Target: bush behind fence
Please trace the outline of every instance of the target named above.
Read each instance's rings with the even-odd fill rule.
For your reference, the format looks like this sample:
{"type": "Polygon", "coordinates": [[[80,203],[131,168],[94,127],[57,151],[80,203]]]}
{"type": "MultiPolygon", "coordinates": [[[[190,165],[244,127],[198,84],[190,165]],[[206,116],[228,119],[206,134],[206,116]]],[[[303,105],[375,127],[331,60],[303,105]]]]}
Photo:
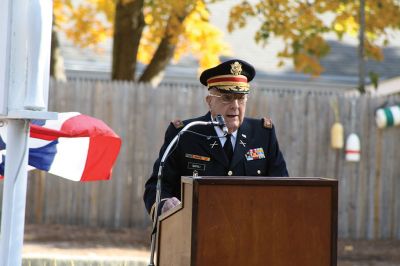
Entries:
{"type": "MultiPolygon", "coordinates": [[[[400,157],[400,127],[377,130],[374,119],[375,109],[387,101],[391,103],[400,102],[400,96],[377,98],[366,96],[348,96],[338,93],[316,93],[305,90],[280,90],[257,88],[251,94],[247,106],[247,115],[253,117],[270,116],[274,122],[281,147],[287,162],[290,175],[296,177],[330,177],[339,179],[339,237],[376,239],[383,238],[400,238],[400,168],[398,164],[400,157]],[[346,136],[355,131],[361,139],[361,161],[357,163],[345,162],[344,150],[333,150],[330,146],[330,129],[335,120],[334,112],[330,105],[337,101],[340,120],[344,127],[346,136]]],[[[26,219],[28,223],[55,223],[113,227],[146,227],[151,224],[142,202],[143,186],[149,175],[162,143],[165,130],[171,120],[175,118],[183,119],[204,114],[207,110],[204,100],[207,91],[201,87],[180,85],[152,87],[125,82],[98,82],[77,80],[65,83],[59,82],[51,82],[49,110],[59,112],[76,111],[102,119],[122,138],[122,148],[113,172],[112,180],[103,182],[77,183],[37,171],[30,173],[27,198],[26,219]]]]}

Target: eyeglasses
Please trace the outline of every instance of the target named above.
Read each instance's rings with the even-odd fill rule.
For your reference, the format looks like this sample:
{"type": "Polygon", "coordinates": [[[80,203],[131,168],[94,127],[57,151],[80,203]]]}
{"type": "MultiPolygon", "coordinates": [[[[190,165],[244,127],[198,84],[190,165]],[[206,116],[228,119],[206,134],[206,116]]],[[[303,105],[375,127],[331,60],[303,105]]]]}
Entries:
{"type": "Polygon", "coordinates": [[[248,98],[247,94],[223,94],[219,95],[211,94],[210,92],[209,96],[216,97],[220,99],[223,104],[230,104],[237,100],[239,104],[244,104],[246,103],[248,98]]]}

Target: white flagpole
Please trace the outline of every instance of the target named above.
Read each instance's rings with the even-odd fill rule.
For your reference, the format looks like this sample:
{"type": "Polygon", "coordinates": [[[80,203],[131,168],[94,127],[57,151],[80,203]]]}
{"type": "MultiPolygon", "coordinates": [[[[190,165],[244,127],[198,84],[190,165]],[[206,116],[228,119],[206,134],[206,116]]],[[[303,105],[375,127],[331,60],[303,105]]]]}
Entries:
{"type": "Polygon", "coordinates": [[[5,175],[3,193],[1,232],[0,265],[7,266],[22,265],[22,251],[24,231],[25,207],[26,201],[27,179],[27,172],[28,144],[29,120],[13,119],[8,121],[7,136],[7,147],[5,170],[5,175]]]}
{"type": "Polygon", "coordinates": [[[27,167],[29,147],[29,119],[56,119],[57,113],[47,112],[47,102],[43,100],[48,92],[49,59],[50,53],[52,10],[52,0],[6,0],[5,8],[0,11],[0,17],[5,16],[1,21],[7,24],[7,31],[0,33],[0,37],[4,37],[5,45],[0,46],[6,52],[0,52],[0,64],[4,64],[5,68],[0,68],[0,90],[4,90],[2,102],[7,104],[6,113],[2,112],[0,119],[6,120],[7,126],[6,155],[1,223],[0,260],[0,266],[22,265],[22,254],[27,184],[27,167]]]}

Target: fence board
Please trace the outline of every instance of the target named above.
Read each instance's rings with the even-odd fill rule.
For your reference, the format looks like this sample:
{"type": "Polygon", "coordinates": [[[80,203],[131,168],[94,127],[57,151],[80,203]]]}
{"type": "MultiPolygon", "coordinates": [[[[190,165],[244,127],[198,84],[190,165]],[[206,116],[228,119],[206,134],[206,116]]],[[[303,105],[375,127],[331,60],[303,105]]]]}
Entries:
{"type": "MultiPolygon", "coordinates": [[[[376,108],[387,101],[391,103],[400,102],[400,96],[376,98],[365,96],[348,96],[338,93],[313,93],[306,90],[286,90],[268,89],[257,87],[251,94],[247,106],[247,116],[259,118],[270,115],[274,123],[281,148],[292,176],[319,176],[334,177],[339,180],[339,236],[355,238],[400,238],[400,168],[398,162],[400,155],[399,127],[377,130],[374,119],[376,108]],[[352,131],[360,135],[362,156],[359,163],[350,163],[345,161],[344,150],[333,150],[330,146],[330,130],[335,120],[330,101],[338,101],[340,121],[344,126],[346,138],[352,131]],[[351,105],[352,100],[356,101],[356,119],[352,122],[351,105]]],[[[122,148],[113,171],[113,179],[105,182],[75,183],[47,174],[45,178],[31,172],[28,187],[26,221],[33,223],[62,223],[112,227],[116,228],[129,226],[144,227],[151,225],[142,202],[143,186],[150,174],[164,137],[164,132],[170,121],[176,118],[184,119],[205,114],[208,108],[204,99],[207,93],[204,87],[183,84],[160,86],[156,88],[127,82],[118,82],[80,81],[71,82],[51,82],[49,110],[61,112],[76,111],[96,117],[108,123],[122,139],[122,148]]]]}

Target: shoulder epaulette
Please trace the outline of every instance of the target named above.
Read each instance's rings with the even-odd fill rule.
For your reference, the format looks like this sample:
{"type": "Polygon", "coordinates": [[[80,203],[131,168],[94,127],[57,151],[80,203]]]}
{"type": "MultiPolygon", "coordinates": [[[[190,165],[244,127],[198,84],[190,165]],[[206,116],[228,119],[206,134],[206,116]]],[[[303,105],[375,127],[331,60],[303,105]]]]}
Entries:
{"type": "Polygon", "coordinates": [[[272,120],[271,119],[267,117],[264,117],[262,118],[263,122],[263,127],[266,128],[272,128],[273,126],[272,120]]]}
{"type": "Polygon", "coordinates": [[[175,126],[176,129],[182,128],[184,125],[182,121],[178,119],[174,120],[170,122],[175,126]]]}

